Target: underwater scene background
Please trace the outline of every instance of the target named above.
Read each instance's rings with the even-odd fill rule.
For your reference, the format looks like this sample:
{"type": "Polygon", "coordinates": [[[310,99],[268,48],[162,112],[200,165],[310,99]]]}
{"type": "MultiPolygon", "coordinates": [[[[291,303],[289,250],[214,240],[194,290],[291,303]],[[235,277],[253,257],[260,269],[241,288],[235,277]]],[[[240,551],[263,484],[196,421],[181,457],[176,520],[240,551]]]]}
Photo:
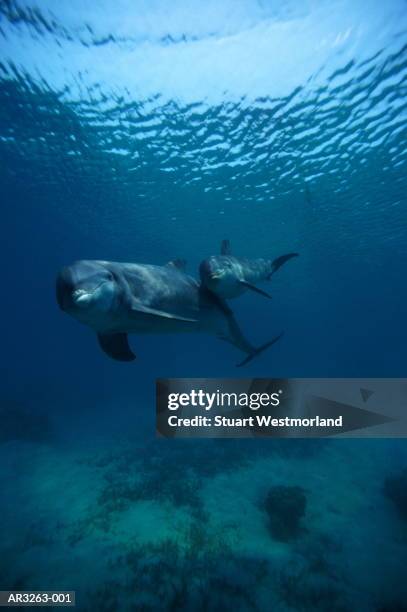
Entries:
{"type": "Polygon", "coordinates": [[[4,0],[0,3],[1,280],[0,433],[1,589],[76,589],[79,610],[312,610],[407,611],[407,446],[405,440],[164,440],[155,438],[155,378],[160,377],[387,377],[406,375],[407,157],[407,4],[402,0],[271,1],[263,0],[107,2],[4,0]],[[273,258],[295,250],[301,255],[272,278],[272,302],[251,293],[231,303],[244,332],[257,344],[284,330],[285,338],[242,370],[234,368],[241,355],[234,348],[208,335],[131,337],[138,361],[128,365],[111,361],[100,351],[93,333],[57,309],[54,280],[60,267],[81,258],[163,264],[176,256],[188,260],[188,272],[197,277],[200,259],[216,253],[226,237],[236,255],[273,258]]]}

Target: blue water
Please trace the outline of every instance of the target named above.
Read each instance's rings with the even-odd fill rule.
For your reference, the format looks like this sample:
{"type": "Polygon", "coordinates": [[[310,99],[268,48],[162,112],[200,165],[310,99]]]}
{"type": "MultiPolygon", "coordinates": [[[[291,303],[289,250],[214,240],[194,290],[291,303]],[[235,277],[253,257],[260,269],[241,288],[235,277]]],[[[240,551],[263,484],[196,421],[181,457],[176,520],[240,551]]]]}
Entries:
{"type": "Polygon", "coordinates": [[[164,1],[99,3],[11,0],[0,3],[0,168],[2,201],[0,406],[3,425],[0,444],[1,514],[1,588],[75,589],[80,610],[216,610],[227,605],[242,610],[406,610],[407,524],[383,490],[384,479],[407,468],[407,447],[404,441],[257,442],[183,444],[154,438],[154,384],[156,377],[217,377],[242,375],[234,366],[242,357],[234,348],[209,336],[143,336],[130,339],[138,360],[131,364],[114,363],[101,352],[92,332],[58,310],[55,300],[54,279],[61,266],[82,258],[162,264],[178,256],[187,260],[189,273],[196,276],[200,259],[218,252],[221,240],[228,237],[235,255],[273,258],[291,250],[301,253],[272,279],[272,302],[251,293],[231,303],[244,332],[258,344],[285,330],[283,341],[245,367],[244,376],[393,377],[405,376],[407,229],[407,10],[403,0],[273,1],[164,1]],[[291,542],[277,542],[269,533],[263,500],[271,486],[283,484],[301,486],[308,492],[304,531],[291,542]]]}

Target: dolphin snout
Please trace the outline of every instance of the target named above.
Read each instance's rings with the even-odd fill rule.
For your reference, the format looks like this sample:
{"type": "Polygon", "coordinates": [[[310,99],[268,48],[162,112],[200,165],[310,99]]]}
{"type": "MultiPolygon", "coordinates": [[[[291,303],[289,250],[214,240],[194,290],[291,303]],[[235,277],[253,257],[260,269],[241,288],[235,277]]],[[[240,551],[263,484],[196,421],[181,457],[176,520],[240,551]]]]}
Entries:
{"type": "Polygon", "coordinates": [[[92,293],[89,292],[83,289],[78,289],[74,291],[72,295],[73,301],[76,305],[80,306],[84,306],[88,305],[92,297],[92,293]]]}
{"type": "Polygon", "coordinates": [[[201,280],[217,280],[221,275],[219,271],[210,264],[212,263],[208,260],[204,260],[200,265],[200,274],[201,280]]]}

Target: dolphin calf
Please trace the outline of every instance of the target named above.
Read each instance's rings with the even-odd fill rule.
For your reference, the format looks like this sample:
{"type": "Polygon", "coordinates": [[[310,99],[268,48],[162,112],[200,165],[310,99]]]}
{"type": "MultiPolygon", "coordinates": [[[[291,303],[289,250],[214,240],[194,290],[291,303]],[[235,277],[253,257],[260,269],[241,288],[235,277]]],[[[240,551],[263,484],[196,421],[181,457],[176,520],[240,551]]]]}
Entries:
{"type": "Polygon", "coordinates": [[[298,253],[291,253],[281,256],[274,260],[257,259],[253,260],[238,258],[231,255],[229,240],[223,240],[221,246],[221,256],[212,256],[202,261],[200,265],[200,276],[202,285],[214,294],[223,299],[231,299],[239,296],[247,290],[252,290],[270,299],[271,295],[255,286],[261,281],[270,280],[273,274],[286,262],[292,258],[298,256],[298,253]]]}
{"type": "Polygon", "coordinates": [[[277,341],[282,333],[260,347],[253,347],[243,335],[229,307],[217,296],[209,292],[183,270],[184,262],[177,260],[164,266],[89,260],[82,260],[62,269],[57,278],[56,287],[57,302],[62,310],[93,329],[96,333],[102,350],[115,360],[131,361],[136,358],[129,345],[127,335],[131,333],[202,332],[212,333],[234,345],[245,353],[246,357],[239,365],[244,365],[277,341]]]}

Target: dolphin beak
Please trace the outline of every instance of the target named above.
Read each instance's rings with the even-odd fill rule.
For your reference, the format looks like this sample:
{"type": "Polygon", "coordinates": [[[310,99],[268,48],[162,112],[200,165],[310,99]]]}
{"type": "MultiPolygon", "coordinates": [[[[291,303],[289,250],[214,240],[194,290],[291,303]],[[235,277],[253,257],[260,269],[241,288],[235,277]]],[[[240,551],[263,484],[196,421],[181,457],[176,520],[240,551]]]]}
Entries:
{"type": "Polygon", "coordinates": [[[74,291],[72,295],[72,298],[75,305],[83,307],[88,305],[91,299],[92,295],[92,294],[82,289],[77,289],[79,290],[74,291]]]}

